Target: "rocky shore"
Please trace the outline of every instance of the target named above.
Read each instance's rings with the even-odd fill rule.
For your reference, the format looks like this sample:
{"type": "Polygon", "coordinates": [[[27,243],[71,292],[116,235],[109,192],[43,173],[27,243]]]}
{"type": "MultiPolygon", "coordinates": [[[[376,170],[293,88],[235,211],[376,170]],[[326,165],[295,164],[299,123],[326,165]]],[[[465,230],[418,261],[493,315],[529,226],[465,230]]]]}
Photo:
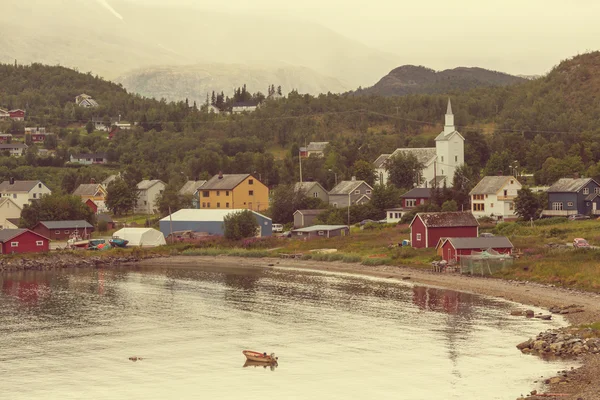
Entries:
{"type": "Polygon", "coordinates": [[[47,270],[69,268],[74,268],[91,267],[95,268],[116,266],[128,263],[135,263],[140,261],[159,257],[159,255],[148,253],[137,254],[131,253],[125,254],[94,256],[73,252],[71,253],[53,253],[50,255],[30,258],[24,257],[15,258],[7,257],[0,258],[0,272],[4,272],[30,270],[47,270]]]}

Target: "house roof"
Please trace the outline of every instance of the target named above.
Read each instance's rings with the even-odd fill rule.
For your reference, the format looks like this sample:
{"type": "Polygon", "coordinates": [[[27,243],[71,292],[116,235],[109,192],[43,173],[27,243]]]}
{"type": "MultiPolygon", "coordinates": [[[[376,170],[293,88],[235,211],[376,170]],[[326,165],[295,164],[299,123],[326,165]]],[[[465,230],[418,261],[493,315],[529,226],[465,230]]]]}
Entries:
{"type": "MultiPolygon", "coordinates": [[[[181,221],[206,222],[223,221],[224,217],[232,213],[243,211],[248,211],[245,209],[182,209],[174,213],[161,219],[160,221],[181,221]]],[[[270,221],[271,219],[257,212],[250,210],[254,214],[270,221]]]]}
{"type": "Polygon", "coordinates": [[[199,181],[190,180],[185,183],[178,192],[181,195],[193,195],[196,191],[199,188],[204,185],[207,181],[205,180],[197,180],[199,181]]]}
{"type": "Polygon", "coordinates": [[[29,231],[36,235],[44,238],[49,240],[49,239],[35,232],[33,232],[27,229],[3,229],[1,230],[0,231],[0,242],[4,243],[5,242],[14,238],[24,233],[29,231]]]}
{"type": "Polygon", "coordinates": [[[21,143],[13,143],[9,144],[0,144],[0,149],[25,149],[29,147],[25,144],[21,143]]]}
{"type": "Polygon", "coordinates": [[[598,193],[590,193],[585,199],[585,201],[593,201],[596,197],[600,196],[598,193]]]}
{"type": "Polygon", "coordinates": [[[425,226],[429,228],[444,227],[470,227],[479,226],[479,223],[470,211],[466,212],[441,212],[419,213],[416,215],[410,225],[412,225],[417,218],[421,220],[425,226]]]}
{"type": "Polygon", "coordinates": [[[78,154],[74,154],[70,156],[76,159],[81,159],[98,158],[102,158],[102,159],[106,158],[106,154],[104,153],[82,153],[78,154]]]}
{"type": "Polygon", "coordinates": [[[93,196],[100,190],[101,184],[98,184],[95,183],[91,184],[81,184],[77,187],[73,193],[73,195],[80,196],[93,196]]]}
{"type": "Polygon", "coordinates": [[[315,225],[313,226],[296,229],[293,230],[293,232],[305,232],[324,231],[329,231],[341,229],[348,229],[348,225],[315,225]]]}
{"type": "Polygon", "coordinates": [[[324,151],[324,150],[329,144],[329,142],[310,142],[307,147],[307,151],[324,151]]]}
{"type": "Polygon", "coordinates": [[[102,213],[97,215],[97,220],[100,221],[104,221],[108,223],[114,222],[110,214],[102,213]]]}
{"type": "MultiPolygon", "coordinates": [[[[14,204],[12,205],[16,207],[20,209],[22,208],[17,204],[9,197],[0,197],[0,207],[4,205],[5,203],[10,202],[14,204]]],[[[17,219],[18,221],[18,218],[17,219]]]]}
{"type": "Polygon", "coordinates": [[[311,181],[309,182],[297,182],[294,186],[294,190],[297,191],[308,192],[311,188],[312,190],[313,186],[318,185],[322,190],[326,192],[326,191],[320,183],[315,181],[311,181]]]}
{"type": "Polygon", "coordinates": [[[366,184],[370,188],[372,189],[370,185],[368,185],[365,181],[359,180],[352,180],[348,181],[342,181],[329,192],[330,195],[347,195],[353,191],[362,184],[366,184]]]}
{"type": "Polygon", "coordinates": [[[251,176],[250,174],[222,174],[220,175],[215,175],[202,186],[202,190],[231,190],[237,186],[247,178],[251,176]]]}
{"type": "Polygon", "coordinates": [[[474,188],[470,191],[469,195],[480,194],[495,194],[499,192],[510,180],[516,180],[513,176],[485,176],[480,180],[474,188]]]}
{"type": "Polygon", "coordinates": [[[141,180],[137,185],[137,189],[140,190],[147,190],[156,184],[161,183],[165,183],[160,180],[141,180]]]}
{"type": "Polygon", "coordinates": [[[402,198],[430,198],[431,196],[431,188],[414,188],[400,196],[402,198]]]}
{"type": "Polygon", "coordinates": [[[513,248],[514,246],[507,237],[501,236],[496,236],[492,237],[483,237],[461,238],[447,238],[441,241],[441,246],[446,242],[444,241],[449,241],[455,249],[477,249],[500,248],[513,248]]]}
{"type": "Polygon", "coordinates": [[[35,181],[15,181],[11,186],[10,181],[3,181],[0,185],[0,192],[4,193],[11,192],[9,193],[19,192],[23,192],[27,193],[37,186],[41,181],[37,180],[35,181]]]}
{"type": "Polygon", "coordinates": [[[107,186],[112,182],[120,177],[120,174],[114,174],[109,176],[101,182],[105,186],[107,186]]]}
{"type": "Polygon", "coordinates": [[[313,210],[296,210],[294,213],[294,214],[299,213],[305,216],[317,216],[327,210],[323,209],[315,209],[313,210]]]}
{"type": "Polygon", "coordinates": [[[391,154],[381,154],[373,163],[375,168],[382,168],[384,164],[391,156],[391,154]]]}
{"type": "Polygon", "coordinates": [[[577,192],[587,185],[590,181],[594,181],[598,185],[592,178],[561,178],[552,185],[548,190],[548,192],[577,192]]]}
{"type": "Polygon", "coordinates": [[[0,132],[0,136],[5,137],[12,137],[13,135],[9,133],[6,133],[0,132]]]}
{"type": "Polygon", "coordinates": [[[71,228],[84,229],[89,228],[93,229],[93,226],[85,220],[68,220],[66,221],[40,221],[39,224],[43,224],[46,228],[51,229],[64,229],[71,228]]]}
{"type": "Polygon", "coordinates": [[[447,177],[443,175],[439,175],[434,178],[433,178],[428,182],[429,186],[434,187],[437,185],[442,184],[443,186],[443,183],[446,179],[447,177]]]}
{"type": "Polygon", "coordinates": [[[392,153],[391,158],[401,153],[406,154],[412,154],[416,157],[418,162],[427,165],[437,155],[435,146],[432,148],[398,148],[392,153]]]}
{"type": "Polygon", "coordinates": [[[255,107],[260,103],[252,101],[248,101],[246,102],[237,102],[232,105],[232,107],[255,107]]]}
{"type": "Polygon", "coordinates": [[[18,227],[20,222],[20,218],[7,218],[6,220],[13,225],[18,227]]]}

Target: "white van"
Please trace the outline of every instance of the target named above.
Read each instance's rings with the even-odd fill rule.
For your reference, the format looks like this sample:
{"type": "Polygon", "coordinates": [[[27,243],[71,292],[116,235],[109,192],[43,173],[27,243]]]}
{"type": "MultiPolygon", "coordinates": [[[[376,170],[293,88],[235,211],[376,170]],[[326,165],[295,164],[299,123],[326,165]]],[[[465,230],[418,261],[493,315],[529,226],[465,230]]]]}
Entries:
{"type": "Polygon", "coordinates": [[[276,233],[283,232],[283,225],[281,224],[272,224],[272,232],[278,232],[276,233]]]}

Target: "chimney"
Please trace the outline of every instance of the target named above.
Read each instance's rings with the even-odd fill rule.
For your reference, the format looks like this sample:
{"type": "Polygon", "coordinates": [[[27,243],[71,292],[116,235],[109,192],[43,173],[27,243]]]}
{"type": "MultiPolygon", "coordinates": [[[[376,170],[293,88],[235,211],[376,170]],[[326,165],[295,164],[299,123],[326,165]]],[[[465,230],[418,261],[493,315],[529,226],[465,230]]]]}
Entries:
{"type": "Polygon", "coordinates": [[[219,179],[223,179],[223,175],[222,171],[219,171],[218,178],[219,179]]]}
{"type": "Polygon", "coordinates": [[[9,183],[11,184],[9,185],[14,185],[15,181],[14,177],[10,177],[9,183]]]}
{"type": "Polygon", "coordinates": [[[354,176],[352,176],[351,179],[351,181],[356,181],[356,177],[354,176]]]}

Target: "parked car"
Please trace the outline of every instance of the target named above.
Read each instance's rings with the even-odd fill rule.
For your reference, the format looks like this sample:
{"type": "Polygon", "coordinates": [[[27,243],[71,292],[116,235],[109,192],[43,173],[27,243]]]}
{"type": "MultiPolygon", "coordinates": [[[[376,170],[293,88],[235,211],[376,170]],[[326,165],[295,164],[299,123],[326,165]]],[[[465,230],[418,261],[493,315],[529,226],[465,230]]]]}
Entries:
{"type": "Polygon", "coordinates": [[[272,224],[272,232],[283,232],[283,225],[281,224],[272,224]]]}
{"type": "Polygon", "coordinates": [[[591,247],[587,240],[582,238],[575,238],[573,241],[573,247],[578,248],[589,248],[591,247]]]}
{"type": "Polygon", "coordinates": [[[590,219],[590,216],[582,214],[574,214],[576,215],[571,215],[567,218],[570,220],[583,220],[590,219]]]}

